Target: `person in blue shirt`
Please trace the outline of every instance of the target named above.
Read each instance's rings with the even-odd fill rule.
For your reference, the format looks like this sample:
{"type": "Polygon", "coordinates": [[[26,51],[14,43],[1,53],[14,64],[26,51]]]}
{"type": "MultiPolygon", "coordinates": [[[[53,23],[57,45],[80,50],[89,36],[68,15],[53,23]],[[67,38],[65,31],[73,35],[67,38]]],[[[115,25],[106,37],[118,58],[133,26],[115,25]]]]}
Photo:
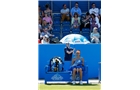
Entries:
{"type": "Polygon", "coordinates": [[[78,17],[82,16],[81,15],[81,10],[78,6],[78,2],[76,2],[75,5],[76,6],[71,9],[71,16],[73,17],[75,12],[79,13],[78,14],[78,17]]]}
{"type": "Polygon", "coordinates": [[[66,47],[64,49],[65,57],[64,55],[64,60],[67,61],[72,61],[72,54],[74,53],[74,49],[70,47],[70,44],[68,43],[66,43],[66,47]]]}

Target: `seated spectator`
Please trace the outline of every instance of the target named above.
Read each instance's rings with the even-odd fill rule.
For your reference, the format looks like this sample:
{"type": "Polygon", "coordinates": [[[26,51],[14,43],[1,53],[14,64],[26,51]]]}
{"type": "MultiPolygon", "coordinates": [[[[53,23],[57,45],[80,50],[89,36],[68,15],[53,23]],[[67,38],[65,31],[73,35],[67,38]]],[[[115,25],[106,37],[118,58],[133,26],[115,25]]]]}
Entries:
{"type": "Polygon", "coordinates": [[[61,18],[62,16],[61,21],[62,22],[65,20],[69,21],[70,20],[69,13],[69,7],[68,9],[65,3],[63,6],[63,10],[62,8],[60,12],[61,14],[61,18]]]}
{"type": "Polygon", "coordinates": [[[52,28],[50,24],[45,21],[47,20],[43,20],[42,26],[42,30],[43,29],[47,28],[48,31],[52,30],[52,28]]]}
{"type": "Polygon", "coordinates": [[[99,12],[99,11],[98,7],[97,9],[95,3],[92,3],[92,7],[89,11],[90,14],[95,14],[95,16],[98,16],[99,12]]]}
{"type": "Polygon", "coordinates": [[[43,12],[49,16],[47,17],[52,17],[52,10],[49,8],[49,4],[46,5],[46,10],[43,12]]]}
{"type": "Polygon", "coordinates": [[[82,16],[81,15],[81,10],[78,6],[78,2],[76,2],[75,5],[76,6],[71,9],[71,16],[73,17],[76,11],[77,14],[78,12],[78,17],[82,16]]]}
{"type": "Polygon", "coordinates": [[[50,40],[48,35],[43,36],[43,39],[41,41],[42,44],[49,44],[50,40]]]}
{"type": "Polygon", "coordinates": [[[75,13],[73,18],[72,16],[71,26],[72,24],[72,29],[75,28],[79,28],[79,27],[81,23],[80,22],[80,17],[78,17],[78,13],[75,13]]]}
{"type": "Polygon", "coordinates": [[[86,16],[82,17],[81,23],[82,21],[80,28],[81,31],[83,27],[84,28],[90,28],[90,15],[88,11],[86,14],[86,16]]]}
{"type": "Polygon", "coordinates": [[[38,9],[39,17],[43,18],[44,16],[43,10],[42,12],[40,5],[38,8],[39,10],[38,9]]]}
{"type": "Polygon", "coordinates": [[[93,31],[90,35],[91,41],[93,43],[99,43],[100,42],[99,37],[100,39],[100,34],[98,32],[98,28],[96,27],[94,27],[93,31]]]}
{"type": "Polygon", "coordinates": [[[53,24],[52,18],[47,16],[49,15],[47,14],[45,14],[45,18],[44,16],[43,21],[45,20],[47,23],[48,24],[49,24],[51,28],[53,24]]]}
{"type": "Polygon", "coordinates": [[[42,32],[42,20],[43,19],[39,18],[38,26],[41,32],[42,32]]]}
{"type": "Polygon", "coordinates": [[[93,14],[91,14],[90,23],[90,30],[93,30],[94,27],[100,28],[100,26],[99,19],[93,14]]]}

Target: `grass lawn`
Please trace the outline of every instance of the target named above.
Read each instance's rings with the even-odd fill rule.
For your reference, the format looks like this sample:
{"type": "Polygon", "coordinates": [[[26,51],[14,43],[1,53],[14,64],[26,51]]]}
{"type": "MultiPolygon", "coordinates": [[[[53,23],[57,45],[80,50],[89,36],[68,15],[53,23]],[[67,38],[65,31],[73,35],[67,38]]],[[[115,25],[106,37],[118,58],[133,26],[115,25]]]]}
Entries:
{"type": "Polygon", "coordinates": [[[38,84],[38,90],[100,90],[100,86],[102,85],[98,84],[87,84],[89,85],[85,84],[81,85],[77,84],[76,85],[66,84],[60,84],[62,85],[58,84],[60,85],[56,84],[47,84],[49,85],[42,84],[38,84]]]}

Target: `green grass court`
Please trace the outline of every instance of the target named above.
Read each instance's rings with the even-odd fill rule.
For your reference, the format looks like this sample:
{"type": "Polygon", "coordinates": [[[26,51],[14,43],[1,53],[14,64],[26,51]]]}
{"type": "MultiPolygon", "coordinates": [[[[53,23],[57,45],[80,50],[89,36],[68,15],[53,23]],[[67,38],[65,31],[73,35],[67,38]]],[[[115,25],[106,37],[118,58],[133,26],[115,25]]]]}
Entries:
{"type": "Polygon", "coordinates": [[[60,84],[62,85],[58,84],[60,85],[56,84],[47,84],[49,85],[42,84],[38,84],[38,90],[100,90],[100,86],[102,85],[98,84],[87,84],[89,85],[85,84],[81,85],[77,84],[76,85],[66,84],[60,84]]]}

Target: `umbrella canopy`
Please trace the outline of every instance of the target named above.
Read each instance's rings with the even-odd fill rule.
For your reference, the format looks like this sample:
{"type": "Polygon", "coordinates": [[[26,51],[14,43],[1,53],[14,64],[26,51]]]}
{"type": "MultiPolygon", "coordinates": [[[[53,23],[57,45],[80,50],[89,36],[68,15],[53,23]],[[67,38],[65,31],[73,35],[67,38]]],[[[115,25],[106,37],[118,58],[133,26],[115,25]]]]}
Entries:
{"type": "Polygon", "coordinates": [[[60,42],[64,43],[77,44],[87,44],[91,42],[86,38],[83,36],[79,34],[70,34],[68,35],[67,35],[60,40],[60,42]]]}

